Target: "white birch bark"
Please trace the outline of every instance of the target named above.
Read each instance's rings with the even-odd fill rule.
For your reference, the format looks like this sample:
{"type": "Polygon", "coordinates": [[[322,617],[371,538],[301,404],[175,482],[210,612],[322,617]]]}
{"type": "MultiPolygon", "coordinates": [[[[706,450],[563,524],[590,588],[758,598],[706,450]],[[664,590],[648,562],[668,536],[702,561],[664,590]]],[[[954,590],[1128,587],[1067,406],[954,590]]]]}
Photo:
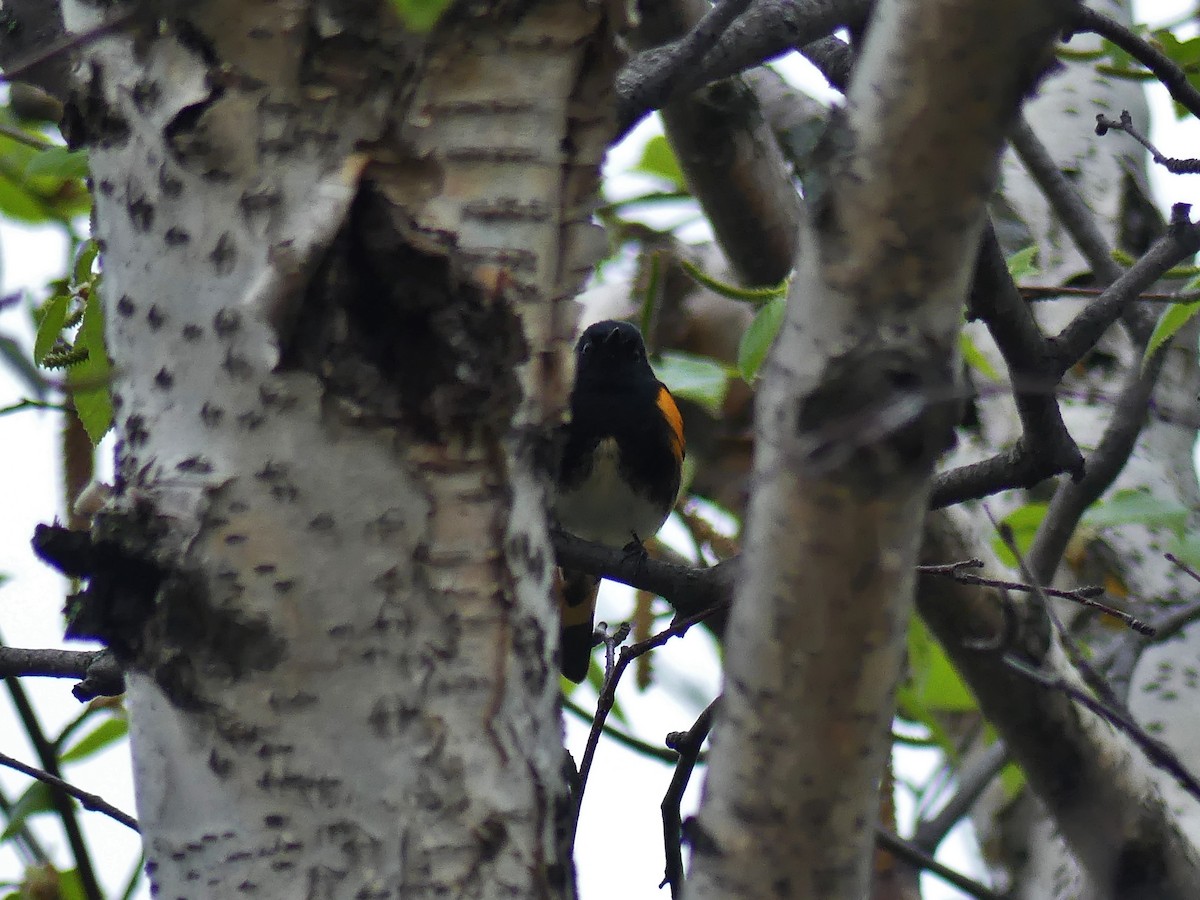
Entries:
{"type": "MultiPolygon", "coordinates": [[[[573,895],[573,876],[561,842],[566,803],[550,593],[554,561],[547,538],[536,435],[559,414],[566,390],[558,348],[572,325],[566,301],[589,266],[588,208],[607,134],[608,36],[602,10],[570,0],[515,10],[456,12],[425,48],[379,5],[210,0],[137,32],[96,41],[84,53],[79,109],[91,152],[117,410],[119,492],[99,528],[148,553],[169,573],[147,622],[126,635],[134,656],[129,698],[139,811],[153,889],[162,897],[559,897],[573,895]],[[377,298],[346,296],[347,244],[358,241],[355,258],[395,279],[377,298]],[[355,226],[367,193],[380,222],[355,226]],[[390,270],[379,246],[410,254],[390,270]]],[[[64,2],[68,28],[84,29],[96,19],[92,4],[64,2]]]]}

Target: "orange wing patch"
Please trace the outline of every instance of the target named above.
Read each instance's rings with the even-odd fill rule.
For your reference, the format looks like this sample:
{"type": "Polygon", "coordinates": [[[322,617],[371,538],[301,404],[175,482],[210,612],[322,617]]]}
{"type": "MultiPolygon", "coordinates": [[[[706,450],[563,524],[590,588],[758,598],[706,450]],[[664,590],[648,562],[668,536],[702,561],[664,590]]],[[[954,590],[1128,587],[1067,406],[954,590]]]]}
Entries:
{"type": "Polygon", "coordinates": [[[672,442],[672,451],[678,462],[682,463],[686,448],[681,415],[671,394],[665,386],[660,385],[657,400],[657,405],[670,429],[672,442]]]}

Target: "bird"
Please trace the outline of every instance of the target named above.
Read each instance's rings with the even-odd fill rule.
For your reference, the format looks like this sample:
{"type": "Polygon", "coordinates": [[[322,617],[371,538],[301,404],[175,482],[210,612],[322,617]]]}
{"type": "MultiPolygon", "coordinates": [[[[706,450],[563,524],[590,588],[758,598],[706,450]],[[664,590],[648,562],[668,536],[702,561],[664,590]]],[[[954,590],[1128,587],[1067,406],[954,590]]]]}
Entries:
{"type": "MultiPolygon", "coordinates": [[[[668,517],[678,494],[686,448],[681,414],[668,388],[658,380],[648,360],[642,335],[633,324],[606,319],[586,327],[575,346],[575,376],[569,403],[570,415],[563,427],[562,451],[557,478],[554,518],[561,529],[584,540],[644,552],[641,541],[655,535],[668,517]]],[[[562,574],[560,641],[562,675],[578,684],[586,677],[593,645],[593,621],[599,577],[565,569],[562,574]]]]}

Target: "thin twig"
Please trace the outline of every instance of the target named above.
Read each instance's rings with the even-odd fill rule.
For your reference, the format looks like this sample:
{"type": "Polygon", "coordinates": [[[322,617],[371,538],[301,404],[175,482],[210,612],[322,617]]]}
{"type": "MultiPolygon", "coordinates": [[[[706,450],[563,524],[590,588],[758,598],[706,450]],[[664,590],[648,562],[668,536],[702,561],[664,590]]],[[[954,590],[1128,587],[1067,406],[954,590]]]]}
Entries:
{"type": "Polygon", "coordinates": [[[719,697],[704,709],[687,732],[668,735],[668,743],[677,753],[677,763],[671,780],[660,806],[662,814],[664,835],[665,865],[664,878],[659,887],[669,884],[673,900],[678,900],[683,889],[682,830],[681,803],[693,771],[699,760],[701,749],[711,729],[719,697]]]}
{"type": "MultiPolygon", "coordinates": [[[[1060,642],[1069,659],[1097,696],[1081,690],[1058,675],[1044,672],[1009,652],[1002,654],[1005,664],[1042,685],[1059,691],[1123,732],[1145,753],[1149,761],[1169,774],[1193,797],[1200,800],[1200,783],[1166,745],[1152,737],[1130,716],[1105,680],[1099,676],[1066,629],[1018,549],[1009,527],[992,519],[1003,541],[1017,560],[1022,575],[1037,589],[1034,594],[1053,624],[1060,642]]],[[[992,517],[985,504],[985,512],[992,517]]]]}
{"type": "Polygon", "coordinates": [[[1147,733],[1137,722],[1120,710],[1099,700],[1058,676],[1048,674],[1011,654],[1005,654],[1004,661],[1012,668],[1045,687],[1059,691],[1126,734],[1144,752],[1151,763],[1171,775],[1189,795],[1200,800],[1200,783],[1168,747],[1147,733]]]}
{"type": "Polygon", "coordinates": [[[1090,8],[1079,5],[1072,14],[1072,23],[1076,30],[1093,32],[1107,39],[1127,53],[1147,68],[1167,90],[1171,97],[1195,116],[1200,118],[1200,92],[1191,83],[1186,72],[1157,48],[1118,22],[1090,8]]]}
{"type": "MultiPolygon", "coordinates": [[[[669,764],[674,764],[678,758],[678,754],[670,750],[642,740],[606,722],[603,728],[603,734],[618,743],[646,757],[669,764]]],[[[594,721],[594,715],[573,701],[569,698],[563,697],[563,708],[590,726],[594,721]]]]}
{"type": "Polygon", "coordinates": [[[631,662],[648,652],[661,646],[672,638],[685,634],[692,626],[725,609],[726,604],[720,604],[683,619],[678,618],[665,630],[639,643],[622,648],[611,670],[607,672],[601,692],[597,700],[597,710],[579,767],[579,789],[577,794],[571,831],[572,839],[577,827],[583,797],[599,740],[606,720],[614,705],[616,688],[625,670],[631,662]]]}
{"type": "Polygon", "coordinates": [[[1038,607],[1051,624],[1070,662],[1096,694],[1115,707],[1120,706],[1120,702],[1109,685],[1092,666],[1073,636],[1065,626],[1042,586],[1042,573],[1032,570],[1024,555],[1017,545],[1011,525],[996,520],[986,502],[982,508],[1008,550],[1016,560],[1019,573],[1034,589],[1032,596],[1038,601],[1038,607]]]}
{"type": "MultiPolygon", "coordinates": [[[[62,790],[51,790],[50,795],[52,804],[60,820],[73,856],[83,891],[88,900],[103,900],[103,895],[91,859],[88,846],[83,837],[75,810],[62,790]]],[[[45,735],[40,722],[18,678],[9,677],[4,680],[24,729],[34,749],[43,770],[50,777],[61,778],[56,749],[45,735]]]]}
{"type": "Polygon", "coordinates": [[[1105,136],[1109,130],[1121,131],[1130,136],[1149,152],[1154,162],[1173,174],[1200,174],[1200,160],[1193,158],[1171,158],[1164,155],[1152,144],[1148,138],[1137,129],[1128,110],[1122,110],[1118,121],[1097,113],[1095,133],[1099,136],[1105,136]]]}
{"type": "Polygon", "coordinates": [[[942,864],[918,847],[878,825],[876,831],[876,841],[877,845],[914,866],[925,870],[938,877],[967,894],[980,900],[1002,900],[1001,895],[982,884],[942,864]]]}
{"type": "Polygon", "coordinates": [[[97,795],[85,791],[46,771],[32,767],[0,752],[0,764],[29,776],[79,800],[84,808],[106,815],[136,832],[140,831],[137,820],[120,810],[97,795]]]}
{"type": "MultiPolygon", "coordinates": [[[[1042,587],[1046,595],[1068,600],[1096,610],[1118,619],[1140,634],[1154,636],[1154,630],[1152,626],[1123,611],[1099,602],[1095,598],[1104,594],[1104,587],[1097,585],[1089,585],[1069,590],[1050,587],[1042,587]]],[[[950,577],[961,583],[998,588],[1004,590],[1033,593],[1036,587],[1026,583],[975,575],[963,570],[968,567],[977,568],[983,565],[981,560],[973,559],[958,563],[934,566],[917,566],[919,573],[950,577]]]]}
{"type": "Polygon", "coordinates": [[[52,410],[62,412],[66,412],[69,408],[63,404],[41,401],[29,398],[26,398],[11,404],[0,408],[0,416],[22,411],[27,410],[52,410]]]}
{"type": "Polygon", "coordinates": [[[62,35],[52,42],[19,59],[11,65],[5,66],[0,74],[0,81],[11,82],[18,79],[28,71],[59,55],[84,46],[120,28],[132,20],[138,13],[139,7],[135,5],[130,9],[118,14],[111,19],[83,32],[62,35]]]}
{"type": "MultiPolygon", "coordinates": [[[[1103,288],[1093,287],[1061,286],[1045,286],[1023,285],[1018,288],[1023,300],[1034,302],[1061,299],[1069,299],[1092,298],[1100,296],[1103,292],[1103,288]]],[[[1131,299],[1143,302],[1167,304],[1189,304],[1200,300],[1200,292],[1193,291],[1184,293],[1167,293],[1145,292],[1131,299]]]]}
{"type": "Polygon", "coordinates": [[[985,748],[976,758],[955,773],[956,791],[934,815],[917,823],[912,840],[914,846],[930,854],[934,853],[951,830],[971,809],[1009,760],[1008,749],[1002,740],[996,740],[985,748]]]}
{"type": "Polygon", "coordinates": [[[11,125],[4,123],[0,123],[0,135],[38,150],[46,150],[60,148],[65,148],[46,139],[30,133],[11,125]]]}

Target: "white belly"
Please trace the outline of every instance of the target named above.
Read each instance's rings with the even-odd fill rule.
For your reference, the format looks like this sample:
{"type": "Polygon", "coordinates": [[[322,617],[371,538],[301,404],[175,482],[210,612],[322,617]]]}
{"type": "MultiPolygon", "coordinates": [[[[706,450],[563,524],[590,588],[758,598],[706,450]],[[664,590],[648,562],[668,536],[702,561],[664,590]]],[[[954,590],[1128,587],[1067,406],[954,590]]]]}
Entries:
{"type": "Polygon", "coordinates": [[[609,438],[600,442],[595,451],[592,468],[587,478],[573,490],[560,490],[555,505],[556,519],[565,530],[581,538],[615,547],[624,547],[634,539],[634,533],[640,540],[647,540],[656,534],[666,518],[651,502],[627,488],[618,474],[619,452],[615,439],[609,438]]]}

